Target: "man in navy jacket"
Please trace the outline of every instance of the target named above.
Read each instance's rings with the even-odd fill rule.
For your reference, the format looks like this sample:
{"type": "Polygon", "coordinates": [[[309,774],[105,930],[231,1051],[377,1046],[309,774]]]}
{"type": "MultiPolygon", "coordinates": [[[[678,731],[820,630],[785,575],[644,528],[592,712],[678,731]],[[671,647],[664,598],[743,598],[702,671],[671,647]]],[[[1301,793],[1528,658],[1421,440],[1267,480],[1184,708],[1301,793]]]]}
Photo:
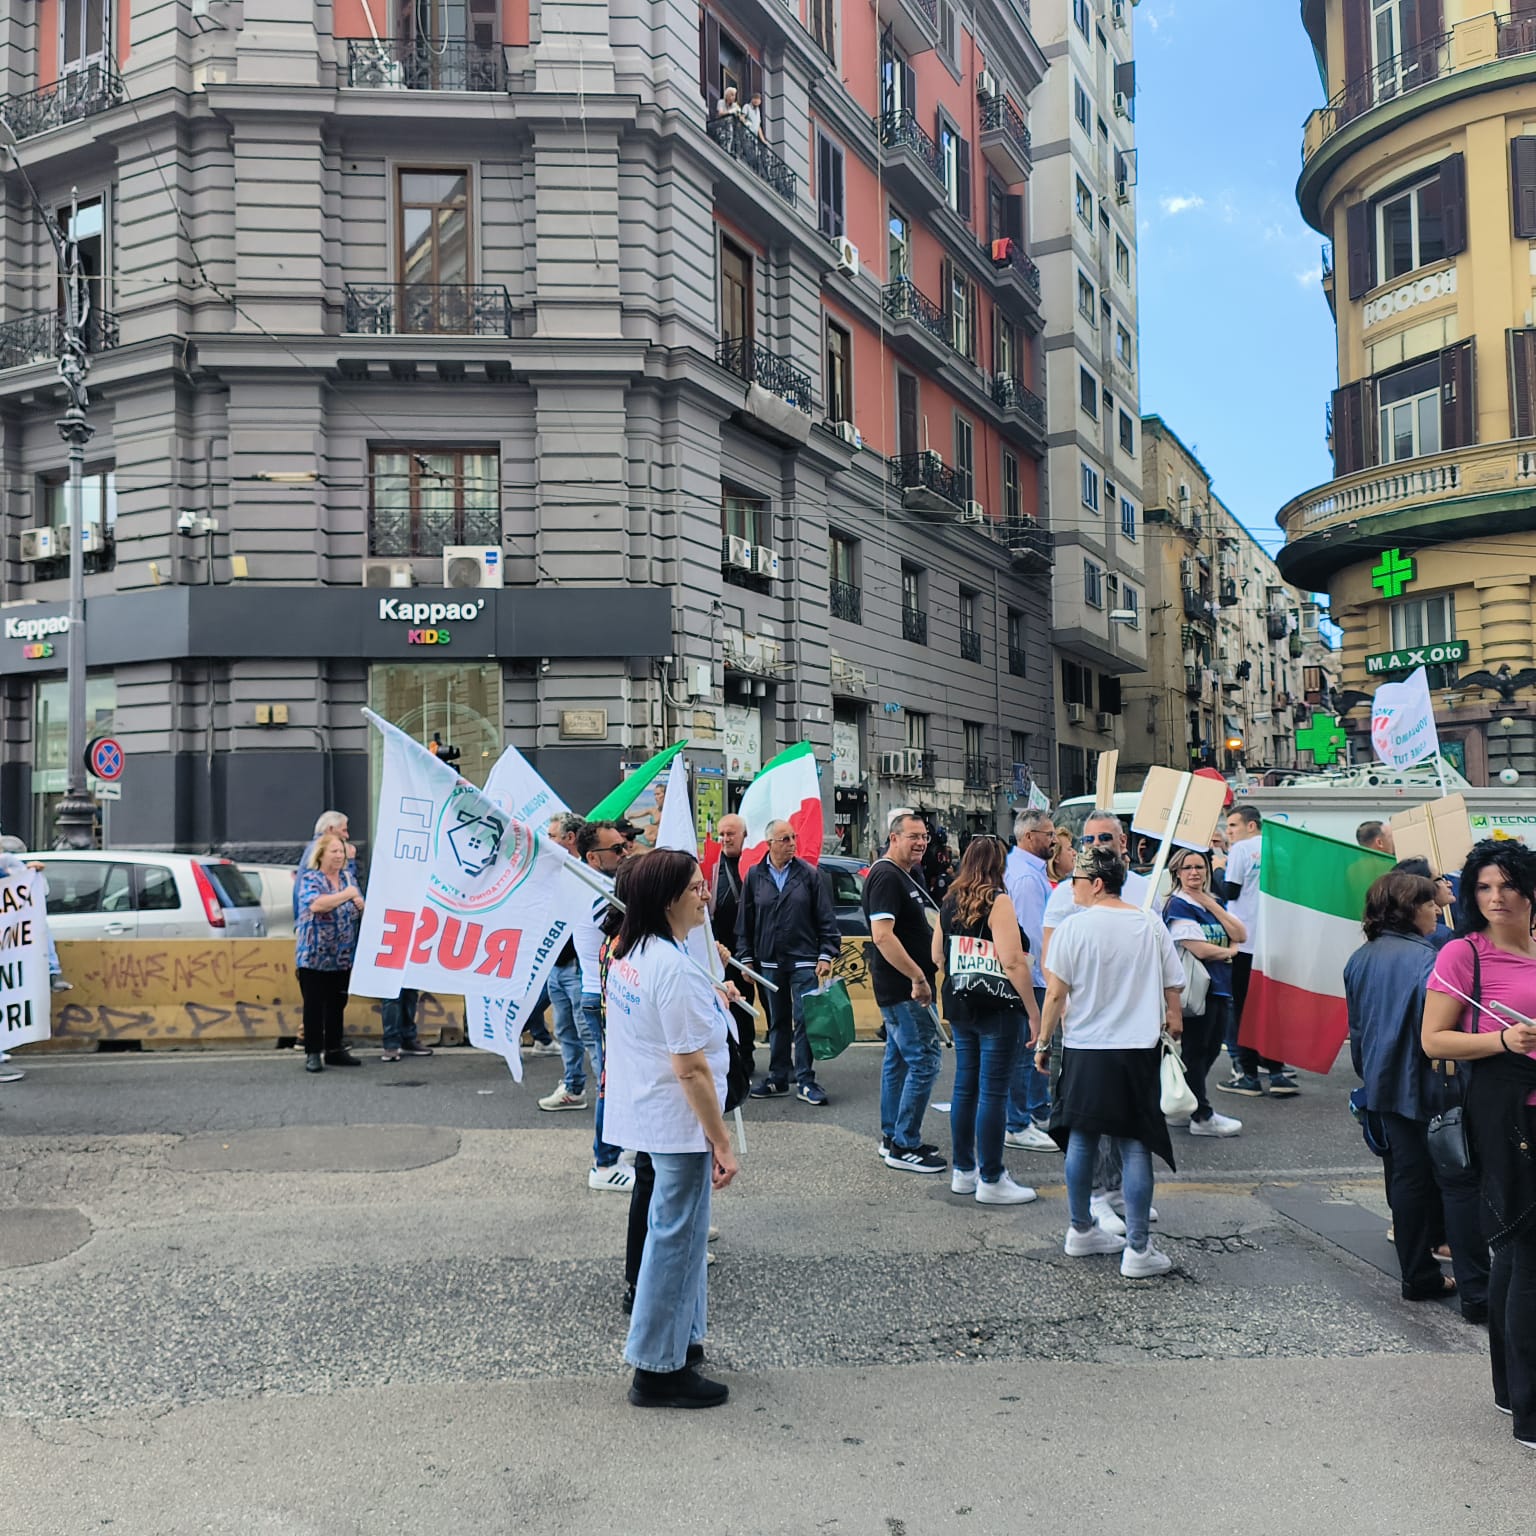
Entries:
{"type": "Polygon", "coordinates": [[[814,1067],[804,1027],[802,996],[830,975],[841,941],[831,897],[818,869],[795,855],[796,835],[789,822],[779,820],[767,828],[768,856],[752,867],[742,882],[737,925],[737,959],[761,972],[779,988],[763,997],[769,1014],[770,1065],[767,1074],[751,1087],[752,1098],[768,1098],[788,1094],[792,1044],[797,1097],[814,1107],[827,1105],[827,1094],[815,1081],[814,1067]]]}

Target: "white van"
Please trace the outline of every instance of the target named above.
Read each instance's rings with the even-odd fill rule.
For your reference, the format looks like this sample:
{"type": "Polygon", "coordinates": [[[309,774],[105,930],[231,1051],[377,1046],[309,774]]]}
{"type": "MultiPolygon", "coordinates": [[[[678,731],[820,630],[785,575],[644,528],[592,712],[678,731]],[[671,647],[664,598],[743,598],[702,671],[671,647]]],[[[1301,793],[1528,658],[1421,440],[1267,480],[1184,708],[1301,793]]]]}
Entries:
{"type": "Polygon", "coordinates": [[[232,861],[213,856],[111,850],[50,850],[22,855],[28,863],[41,864],[47,884],[47,909],[50,929],[55,940],[150,938],[161,939],[262,938],[267,932],[259,891],[232,861]]]}

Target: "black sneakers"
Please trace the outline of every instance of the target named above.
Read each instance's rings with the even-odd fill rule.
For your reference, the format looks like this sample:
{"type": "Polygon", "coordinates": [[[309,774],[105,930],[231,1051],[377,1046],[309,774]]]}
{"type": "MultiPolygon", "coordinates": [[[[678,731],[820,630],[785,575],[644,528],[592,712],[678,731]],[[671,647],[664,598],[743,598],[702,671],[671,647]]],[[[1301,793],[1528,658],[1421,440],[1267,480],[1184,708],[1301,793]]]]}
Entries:
{"type": "Polygon", "coordinates": [[[349,1050],[344,1049],[323,1052],[323,1060],[325,1065],[331,1067],[356,1067],[361,1065],[360,1060],[351,1054],[349,1050]]]}
{"type": "Polygon", "coordinates": [[[675,1372],[658,1373],[636,1369],[628,1395],[631,1404],[638,1407],[693,1409],[711,1408],[725,1403],[729,1395],[728,1386],[703,1377],[690,1365],[675,1372]]]}
{"type": "Polygon", "coordinates": [[[888,1167],[916,1173],[933,1174],[942,1172],[947,1166],[946,1161],[934,1152],[925,1150],[921,1147],[909,1150],[900,1148],[893,1143],[883,1154],[883,1160],[888,1167]]]}
{"type": "Polygon", "coordinates": [[[749,1096],[756,1099],[787,1096],[789,1092],[788,1082],[779,1082],[768,1078],[764,1078],[750,1087],[749,1096]]]}

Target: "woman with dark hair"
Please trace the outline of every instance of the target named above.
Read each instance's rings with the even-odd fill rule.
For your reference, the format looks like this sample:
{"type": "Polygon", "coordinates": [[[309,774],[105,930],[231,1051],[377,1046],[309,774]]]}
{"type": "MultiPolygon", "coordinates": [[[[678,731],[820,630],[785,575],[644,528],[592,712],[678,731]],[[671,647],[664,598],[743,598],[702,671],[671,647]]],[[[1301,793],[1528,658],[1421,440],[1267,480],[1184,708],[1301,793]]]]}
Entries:
{"type": "Polygon", "coordinates": [[[1054,930],[1046,956],[1047,992],[1035,1057],[1042,1070],[1049,1059],[1050,1040],[1059,1022],[1063,1029],[1062,1068],[1049,1132],[1065,1152],[1070,1222],[1063,1250],[1070,1256],[1120,1252],[1122,1276],[1140,1279],[1168,1272],[1173,1262],[1149,1240],[1154,1152],[1173,1168],[1173,1152],[1160,1106],[1160,1036],[1164,1029],[1175,1039],[1184,1032],[1180,999],[1184,978],[1177,951],[1166,927],[1157,917],[1120,899],[1128,872],[1115,843],[1083,848],[1072,879],[1080,912],[1054,930]],[[1101,1137],[1112,1138],[1122,1161],[1125,1237],[1095,1221],[1091,1201],[1096,1155],[1101,1137]]]}
{"type": "Polygon", "coordinates": [[[1243,923],[1211,892],[1211,867],[1205,854],[1180,848],[1169,858],[1168,867],[1173,886],[1162,912],[1171,937],[1183,952],[1204,964],[1210,980],[1203,1013],[1185,1016],[1182,1052],[1185,1077],[1198,1102],[1189,1122],[1190,1134],[1204,1137],[1232,1137],[1242,1133],[1242,1121],[1215,1112],[1207,1094],[1207,1076],[1223,1049],[1232,1005],[1232,955],[1234,946],[1245,942],[1249,934],[1243,923]]]}
{"type": "Polygon", "coordinates": [[[1007,848],[997,836],[981,835],[968,842],[955,879],[943,901],[931,948],[934,966],[945,973],[941,1000],[954,1037],[955,1073],[951,1107],[952,1190],[985,1205],[1024,1204],[1037,1199],[1035,1189],[1014,1182],[1002,1164],[1009,1089],[1018,1052],[1034,1039],[1040,1027],[1026,940],[1004,885],[1007,848]]]}
{"type": "Polygon", "coordinates": [[[1536,1014],[1536,943],[1531,934],[1536,900],[1536,854],[1515,842],[1486,840],[1475,845],[1460,875],[1458,937],[1441,951],[1429,979],[1422,1028],[1422,1047],[1432,1059],[1471,1065],[1463,1102],[1467,1136],[1483,1199],[1485,1232],[1493,1252],[1487,1304],[1495,1406],[1512,1417],[1515,1437],[1525,1447],[1536,1450],[1536,1152],[1536,1025],[1524,1021],[1536,1014]]]}
{"type": "Polygon", "coordinates": [[[725,1402],[728,1388],[699,1375],[707,1317],[707,1249],[711,1190],[728,1186],[739,1169],[723,1116],[728,1064],[728,1014],[713,982],[685,951],[688,935],[708,920],[708,887],[694,858],[676,850],[658,849],[647,854],[625,881],[625,912],[611,949],[607,978],[608,1050],[606,1064],[605,1136],[649,1154],[654,1174],[645,1245],[636,1285],[625,1358],[635,1371],[628,1399],[639,1407],[708,1408],[725,1402]]]}
{"type": "Polygon", "coordinates": [[[1377,879],[1367,893],[1363,924],[1366,942],[1350,956],[1343,972],[1352,1062],[1365,1087],[1366,1112],[1375,1117],[1386,1146],[1383,1169],[1405,1300],[1434,1300],[1458,1291],[1463,1314],[1475,1322],[1486,1313],[1488,1282],[1486,1245],[1480,1236],[1476,1180],[1440,1176],[1429,1157],[1428,1124],[1441,1107],[1440,1087],[1419,1045],[1426,984],[1438,951],[1433,936],[1438,918],[1436,885],[1425,876],[1393,870],[1377,879]],[[1442,1232],[1449,1241],[1455,1280],[1442,1277],[1436,1251],[1442,1232]]]}
{"type": "Polygon", "coordinates": [[[1444,946],[1454,935],[1454,907],[1456,899],[1455,883],[1450,876],[1434,873],[1427,858],[1413,857],[1397,862],[1392,872],[1419,876],[1429,880],[1434,888],[1437,911],[1436,927],[1428,937],[1437,949],[1444,946]]]}

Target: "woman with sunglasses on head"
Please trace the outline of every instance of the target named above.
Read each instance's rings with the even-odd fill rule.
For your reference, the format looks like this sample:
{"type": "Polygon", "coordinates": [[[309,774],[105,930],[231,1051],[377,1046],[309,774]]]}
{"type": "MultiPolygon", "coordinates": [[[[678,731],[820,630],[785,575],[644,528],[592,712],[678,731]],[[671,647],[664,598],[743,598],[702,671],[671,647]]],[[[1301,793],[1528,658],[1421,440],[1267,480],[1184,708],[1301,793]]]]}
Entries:
{"type": "Polygon", "coordinates": [[[1189,849],[1176,849],[1168,862],[1173,887],[1162,911],[1171,937],[1182,952],[1203,963],[1210,980],[1203,1013],[1196,1015],[1185,1014],[1182,1047],[1184,1073],[1198,1104],[1188,1123],[1191,1136],[1233,1137],[1241,1133],[1242,1121],[1216,1113],[1208,1099],[1207,1080],[1209,1070],[1221,1054],[1232,1005],[1232,949],[1247,938],[1246,928],[1211,891],[1211,871],[1205,855],[1189,849]]]}
{"type": "Polygon", "coordinates": [[[941,1000],[954,1037],[955,1073],[951,1104],[952,1190],[987,1205],[1024,1204],[1036,1199],[1035,1189],[1015,1183],[1002,1165],[1010,1083],[1019,1052],[1028,1048],[1040,1029],[1026,940],[1004,883],[1007,849],[1000,837],[983,835],[969,841],[953,884],[943,900],[931,950],[935,968],[945,973],[941,1000]]]}
{"type": "Polygon", "coordinates": [[[625,1360],[636,1369],[628,1398],[638,1407],[709,1408],[725,1402],[729,1389],[699,1375],[707,1316],[707,1243],[712,1189],[725,1189],[739,1170],[723,1114],[728,1068],[728,1015],[718,990],[684,948],[690,933],[708,921],[708,888],[694,858],[673,849],[652,850],[625,880],[625,913],[611,948],[606,983],[608,1029],[605,1129],[618,1143],[650,1154],[654,1177],[644,1252],[636,1282],[625,1360]]]}
{"type": "Polygon", "coordinates": [[[1431,1059],[1471,1066],[1464,1091],[1464,1114],[1472,1166],[1477,1170],[1483,1202],[1484,1232],[1492,1248],[1488,1319],[1495,1405],[1512,1418],[1516,1441],[1536,1451],[1536,1058],[1536,1026],[1498,1013],[1500,1004],[1528,1018],[1536,1015],[1536,942],[1531,935],[1536,906],[1536,853],[1515,842],[1487,840],[1474,846],[1460,876],[1457,927],[1462,936],[1442,948],[1428,981],[1421,1036],[1422,1049],[1431,1059]]]}

